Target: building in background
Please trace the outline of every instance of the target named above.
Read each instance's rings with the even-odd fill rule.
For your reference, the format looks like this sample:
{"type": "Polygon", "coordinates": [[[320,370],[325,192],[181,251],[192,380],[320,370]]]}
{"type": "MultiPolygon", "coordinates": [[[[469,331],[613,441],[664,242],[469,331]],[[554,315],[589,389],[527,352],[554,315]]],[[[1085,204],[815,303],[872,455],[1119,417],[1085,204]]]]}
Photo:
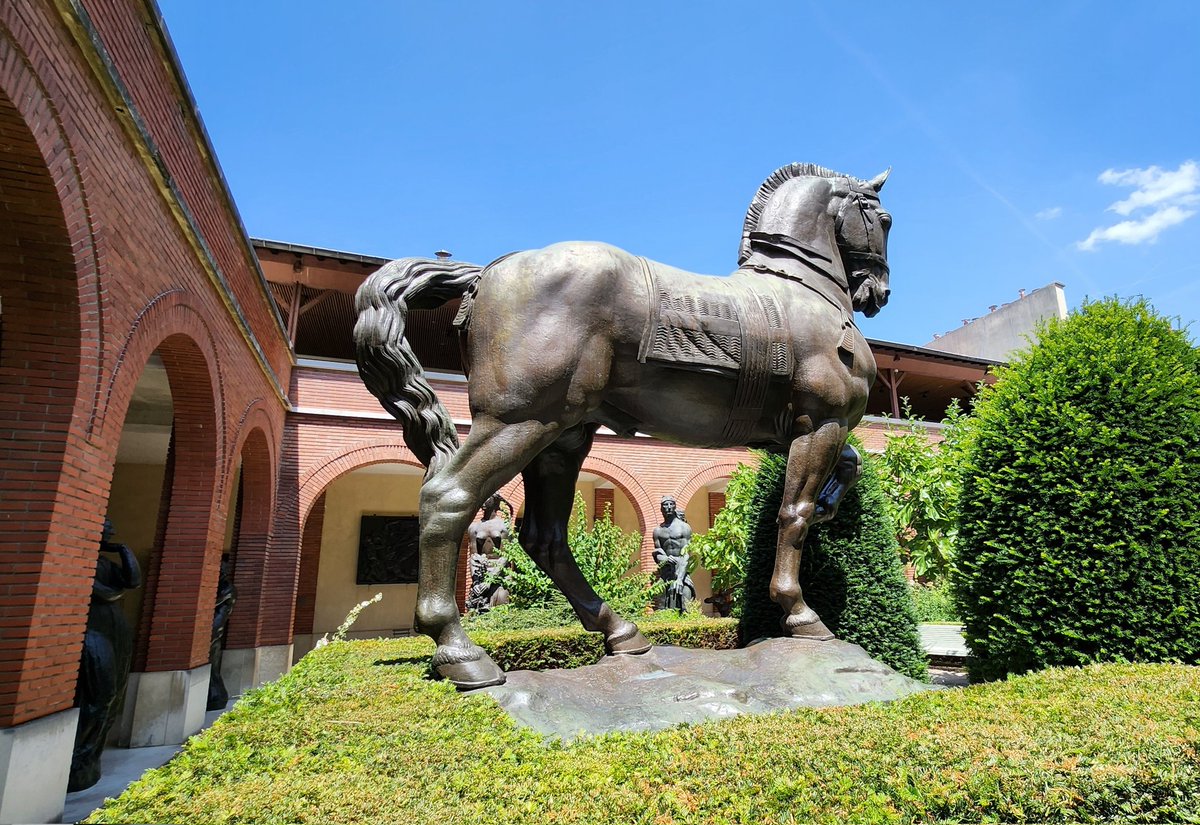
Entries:
{"type": "Polygon", "coordinates": [[[1067,318],[1067,306],[1063,284],[1054,282],[1028,294],[1022,289],[1017,299],[1009,303],[991,306],[987,314],[971,319],[964,319],[962,326],[939,336],[924,346],[929,349],[1000,362],[1009,361],[1013,353],[1028,346],[1038,324],[1053,318],[1062,319],[1067,318]]]}

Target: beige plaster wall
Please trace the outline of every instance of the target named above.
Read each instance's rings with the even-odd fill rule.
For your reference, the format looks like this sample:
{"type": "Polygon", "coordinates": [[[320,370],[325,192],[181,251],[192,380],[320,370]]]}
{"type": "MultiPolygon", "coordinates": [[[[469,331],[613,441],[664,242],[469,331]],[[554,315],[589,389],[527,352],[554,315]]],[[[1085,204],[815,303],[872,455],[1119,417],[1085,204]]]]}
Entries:
{"type": "MultiPolygon", "coordinates": [[[[693,536],[701,535],[707,532],[709,528],[709,521],[708,488],[701,488],[684,507],[685,515],[689,524],[693,530],[693,536]]],[[[707,614],[714,614],[712,606],[703,602],[712,595],[712,576],[709,570],[697,564],[692,573],[692,578],[702,610],[707,614]]]]}
{"type": "MultiPolygon", "coordinates": [[[[165,465],[118,463],[115,467],[107,514],[114,527],[113,541],[128,545],[135,553],[144,577],[148,567],[156,530],[165,470],[165,465]]],[[[134,628],[138,627],[144,595],[144,586],[124,593],[121,601],[126,617],[134,628]]]]}
{"type": "Polygon", "coordinates": [[[421,475],[350,473],[334,481],[326,490],[326,505],[319,565],[313,632],[317,636],[335,631],[355,605],[382,592],[383,600],[363,610],[353,628],[355,635],[392,635],[393,631],[411,629],[414,621],[416,585],[359,585],[355,583],[361,515],[417,515],[421,475]]]}

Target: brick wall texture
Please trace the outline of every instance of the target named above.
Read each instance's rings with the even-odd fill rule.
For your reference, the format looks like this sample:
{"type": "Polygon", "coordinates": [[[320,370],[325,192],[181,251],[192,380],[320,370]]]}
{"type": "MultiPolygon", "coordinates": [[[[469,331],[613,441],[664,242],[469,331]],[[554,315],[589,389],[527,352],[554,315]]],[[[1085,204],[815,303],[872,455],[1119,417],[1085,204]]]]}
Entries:
{"type": "MultiPolygon", "coordinates": [[[[248,244],[173,77],[149,6],[118,0],[72,4],[20,0],[0,4],[0,404],[0,726],[14,725],[71,707],[98,543],[117,449],[134,388],[152,353],[166,366],[175,412],[175,458],[146,631],[141,640],[145,670],[193,668],[207,660],[208,635],[231,480],[238,463],[275,468],[286,407],[273,385],[287,385],[291,354],[258,277],[248,244]]],[[[273,474],[250,471],[246,481],[260,486],[255,500],[271,514],[273,474]]],[[[265,567],[262,547],[246,548],[247,565],[265,567]]],[[[253,518],[258,537],[270,531],[253,518]]]]}

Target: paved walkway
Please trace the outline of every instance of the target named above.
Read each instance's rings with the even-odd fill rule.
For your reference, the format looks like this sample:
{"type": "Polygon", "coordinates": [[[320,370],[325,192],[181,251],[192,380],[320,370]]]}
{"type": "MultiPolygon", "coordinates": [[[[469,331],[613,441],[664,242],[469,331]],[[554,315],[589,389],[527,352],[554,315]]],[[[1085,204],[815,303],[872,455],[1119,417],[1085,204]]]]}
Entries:
{"type": "Polygon", "coordinates": [[[970,651],[965,642],[962,635],[962,626],[954,624],[921,624],[919,628],[922,644],[928,656],[959,658],[965,659],[970,656],[970,651]]]}
{"type": "MultiPolygon", "coordinates": [[[[106,798],[117,796],[147,771],[165,764],[181,749],[180,745],[129,749],[119,748],[107,748],[102,757],[102,778],[96,785],[83,791],[67,794],[63,822],[74,823],[84,818],[103,803],[106,798]]],[[[964,659],[970,655],[962,636],[960,625],[924,624],[920,626],[921,640],[927,654],[945,659],[964,659]]],[[[956,668],[931,668],[931,677],[934,683],[950,686],[964,686],[967,680],[956,668]]],[[[204,728],[210,726],[225,710],[219,710],[206,713],[204,728]]]]}

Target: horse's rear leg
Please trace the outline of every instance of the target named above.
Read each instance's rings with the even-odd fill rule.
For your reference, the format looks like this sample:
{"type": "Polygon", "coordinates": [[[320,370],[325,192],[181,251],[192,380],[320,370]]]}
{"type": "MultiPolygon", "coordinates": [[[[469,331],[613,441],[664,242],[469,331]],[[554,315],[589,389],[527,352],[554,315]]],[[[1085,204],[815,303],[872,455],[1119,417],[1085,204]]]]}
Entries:
{"type": "Polygon", "coordinates": [[[811,525],[819,520],[817,502],[819,492],[841,457],[848,429],[841,421],[826,421],[807,434],[799,437],[792,442],[789,452],[781,507],[778,518],[779,528],[774,571],[770,587],[771,598],[782,607],[785,613],[783,625],[792,635],[816,639],[832,639],[833,635],[815,612],[805,603],[798,580],[799,566],[804,541],[811,525]]]}
{"type": "Polygon", "coordinates": [[[462,538],[484,498],[516,475],[526,461],[554,439],[554,428],[536,421],[507,425],[485,416],[476,416],[469,437],[441,471],[427,479],[421,488],[418,593],[416,609],[417,628],[438,644],[431,663],[439,676],[453,682],[461,691],[505,682],[504,672],[470,639],[462,628],[454,593],[457,564],[462,538]]]}
{"type": "Polygon", "coordinates": [[[615,613],[596,593],[581,572],[567,544],[567,527],[573,503],[574,489],[583,460],[592,445],[593,426],[583,430],[572,430],[535,457],[524,469],[525,514],[520,533],[520,546],[564,594],[586,629],[604,633],[606,652],[632,654],[645,653],[651,646],[634,624],[615,613]]]}

